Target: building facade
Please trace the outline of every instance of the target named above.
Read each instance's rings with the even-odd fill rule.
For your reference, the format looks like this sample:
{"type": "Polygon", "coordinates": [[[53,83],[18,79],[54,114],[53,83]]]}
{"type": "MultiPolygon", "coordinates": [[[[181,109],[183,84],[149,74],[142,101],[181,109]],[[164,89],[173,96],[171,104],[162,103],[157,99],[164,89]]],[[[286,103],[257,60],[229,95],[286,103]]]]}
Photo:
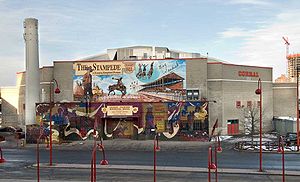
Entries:
{"type": "MultiPolygon", "coordinates": [[[[252,109],[259,110],[259,95],[254,94],[258,84],[258,79],[262,79],[262,86],[263,128],[264,132],[273,130],[272,121],[274,115],[286,115],[278,109],[275,100],[282,92],[274,92],[272,77],[272,68],[264,67],[231,64],[207,57],[203,57],[199,54],[174,51],[164,47],[134,46],[125,48],[108,49],[107,53],[93,56],[73,61],[54,61],[53,66],[41,67],[40,72],[40,103],[37,103],[36,124],[38,125],[43,121],[46,128],[50,118],[50,97],[55,103],[51,110],[51,119],[54,123],[57,132],[53,133],[57,139],[67,137],[84,138],[88,136],[94,127],[94,123],[98,123],[99,132],[107,138],[122,137],[136,139],[147,138],[147,134],[151,134],[153,127],[163,134],[167,139],[190,140],[207,140],[217,122],[217,127],[214,134],[219,133],[223,135],[233,135],[245,133],[249,120],[249,113],[252,109]],[[57,95],[53,92],[58,85],[61,92],[57,95]]],[[[17,74],[18,79],[16,89],[18,93],[18,103],[16,107],[19,125],[24,126],[25,104],[25,87],[29,84],[25,83],[25,71],[17,74]]],[[[28,127],[31,133],[35,133],[34,127],[28,127]]]]}

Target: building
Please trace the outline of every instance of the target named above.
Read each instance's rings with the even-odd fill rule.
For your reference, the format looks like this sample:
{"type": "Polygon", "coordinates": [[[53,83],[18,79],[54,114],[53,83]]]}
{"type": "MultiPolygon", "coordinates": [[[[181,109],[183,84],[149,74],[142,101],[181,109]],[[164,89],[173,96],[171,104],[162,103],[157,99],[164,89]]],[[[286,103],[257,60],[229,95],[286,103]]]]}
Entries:
{"type": "Polygon", "coordinates": [[[285,83],[290,82],[290,79],[288,77],[287,78],[285,74],[281,74],[281,76],[275,79],[275,83],[285,83]]]}
{"type": "Polygon", "coordinates": [[[295,80],[297,73],[297,67],[300,65],[298,65],[300,61],[300,54],[289,54],[287,57],[288,62],[287,69],[288,74],[288,78],[294,82],[295,82],[296,78],[295,80]]]}
{"type": "MultiPolygon", "coordinates": [[[[218,119],[218,127],[214,134],[233,135],[245,133],[245,127],[249,119],[245,111],[250,108],[258,108],[260,96],[255,94],[258,84],[258,78],[262,79],[263,95],[263,131],[273,130],[272,122],[273,118],[279,111],[274,110],[274,97],[272,77],[272,68],[232,64],[212,58],[204,57],[199,54],[173,51],[165,47],[140,46],[107,49],[107,53],[76,60],[66,61],[54,61],[52,66],[43,67],[39,69],[40,79],[40,102],[36,107],[37,124],[44,120],[45,125],[49,124],[50,114],[49,106],[50,96],[56,104],[53,108],[51,117],[55,124],[57,139],[60,135],[85,138],[93,128],[95,120],[99,125],[99,132],[108,137],[122,137],[136,139],[147,138],[147,134],[151,135],[151,129],[156,126],[159,132],[163,133],[166,138],[182,140],[206,140],[213,129],[214,124],[218,119]],[[56,80],[61,93],[53,94],[57,86],[56,80]]],[[[15,115],[20,126],[24,127],[25,102],[26,72],[19,72],[17,76],[16,97],[15,106],[15,115]]],[[[35,126],[28,126],[28,133],[33,132],[35,126]]],[[[7,125],[11,124],[9,120],[2,122],[7,125]]],[[[3,116],[7,115],[3,112],[3,116]]]]}

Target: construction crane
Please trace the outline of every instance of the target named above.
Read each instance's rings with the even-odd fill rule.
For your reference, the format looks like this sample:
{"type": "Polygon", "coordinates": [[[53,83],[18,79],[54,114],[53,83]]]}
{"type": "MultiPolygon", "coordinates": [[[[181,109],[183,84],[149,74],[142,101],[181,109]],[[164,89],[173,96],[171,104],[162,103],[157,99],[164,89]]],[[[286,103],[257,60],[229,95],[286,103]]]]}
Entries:
{"type": "Polygon", "coordinates": [[[282,37],[285,43],[286,47],[286,57],[288,57],[289,51],[289,46],[290,44],[288,40],[288,37],[282,37]]]}
{"type": "Polygon", "coordinates": [[[291,70],[291,66],[293,65],[289,65],[292,63],[290,62],[289,62],[288,58],[289,50],[289,46],[290,44],[288,40],[288,37],[282,37],[283,41],[284,40],[286,47],[286,60],[287,58],[286,67],[286,76],[287,74],[289,78],[290,76],[294,75],[294,70],[295,69],[291,70]]]}

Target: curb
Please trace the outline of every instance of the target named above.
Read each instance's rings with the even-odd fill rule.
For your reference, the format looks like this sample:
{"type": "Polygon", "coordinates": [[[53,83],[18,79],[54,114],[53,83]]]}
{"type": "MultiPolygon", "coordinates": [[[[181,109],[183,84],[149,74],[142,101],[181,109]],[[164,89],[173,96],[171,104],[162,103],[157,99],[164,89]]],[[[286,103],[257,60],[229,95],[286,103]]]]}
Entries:
{"type": "MultiPolygon", "coordinates": [[[[229,174],[241,174],[262,175],[282,175],[282,171],[280,170],[265,170],[262,172],[260,172],[254,169],[242,169],[222,168],[218,168],[218,173],[229,174]]],[[[136,170],[153,171],[153,166],[135,165],[97,165],[97,169],[121,170],[136,170]]],[[[184,167],[164,166],[157,166],[156,169],[158,171],[182,172],[195,172],[206,173],[208,172],[207,168],[193,167],[184,167]]],[[[86,169],[90,169],[90,164],[54,164],[50,167],[48,163],[40,163],[40,167],[43,168],[67,168],[86,169]]],[[[285,176],[300,176],[300,172],[298,171],[285,171],[285,176]]],[[[38,164],[34,164],[30,166],[35,168],[38,164]]]]}

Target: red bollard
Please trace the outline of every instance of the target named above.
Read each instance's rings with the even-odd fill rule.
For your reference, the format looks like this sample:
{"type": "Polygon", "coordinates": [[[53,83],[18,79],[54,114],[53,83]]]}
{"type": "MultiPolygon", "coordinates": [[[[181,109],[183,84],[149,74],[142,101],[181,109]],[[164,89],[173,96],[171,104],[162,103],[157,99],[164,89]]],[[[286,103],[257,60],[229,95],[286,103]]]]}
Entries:
{"type": "Polygon", "coordinates": [[[277,152],[282,154],[282,181],[285,182],[285,164],[284,149],[284,142],[282,136],[280,136],[278,143],[278,148],[277,152]]]}
{"type": "Polygon", "coordinates": [[[103,158],[100,162],[100,165],[108,165],[108,162],[105,157],[105,153],[104,146],[101,144],[94,144],[94,147],[92,152],[91,169],[91,175],[90,173],[91,182],[96,182],[96,155],[97,149],[98,147],[99,151],[102,151],[103,158]]]}
{"type": "Polygon", "coordinates": [[[91,168],[91,182],[95,182],[96,180],[96,167],[95,162],[96,164],[95,160],[96,162],[96,146],[94,146],[92,153],[91,168]]]}
{"type": "Polygon", "coordinates": [[[39,149],[39,142],[44,133],[43,132],[43,128],[42,130],[43,123],[41,123],[40,126],[40,134],[38,138],[37,139],[37,146],[36,150],[37,158],[37,181],[39,182],[40,180],[40,164],[39,149]]]}
{"type": "Polygon", "coordinates": [[[211,170],[216,170],[216,166],[215,163],[212,162],[212,156],[213,158],[212,152],[212,148],[213,147],[209,146],[208,155],[208,182],[212,181],[211,180],[211,170]]]}
{"type": "Polygon", "coordinates": [[[4,158],[3,159],[3,154],[1,146],[0,148],[1,158],[0,159],[0,163],[2,163],[6,162],[4,158]]]}
{"type": "Polygon", "coordinates": [[[156,152],[161,150],[160,149],[160,148],[158,144],[158,138],[156,133],[154,140],[154,145],[153,149],[154,155],[154,162],[153,163],[154,167],[153,165],[154,169],[154,182],[156,182],[156,152]]]}
{"type": "Polygon", "coordinates": [[[217,182],[218,180],[218,172],[217,157],[217,153],[221,153],[222,151],[222,149],[220,141],[219,136],[217,136],[217,141],[216,139],[217,143],[217,145],[215,142],[215,151],[214,149],[215,155],[215,167],[216,165],[215,174],[215,181],[217,182]]]}

